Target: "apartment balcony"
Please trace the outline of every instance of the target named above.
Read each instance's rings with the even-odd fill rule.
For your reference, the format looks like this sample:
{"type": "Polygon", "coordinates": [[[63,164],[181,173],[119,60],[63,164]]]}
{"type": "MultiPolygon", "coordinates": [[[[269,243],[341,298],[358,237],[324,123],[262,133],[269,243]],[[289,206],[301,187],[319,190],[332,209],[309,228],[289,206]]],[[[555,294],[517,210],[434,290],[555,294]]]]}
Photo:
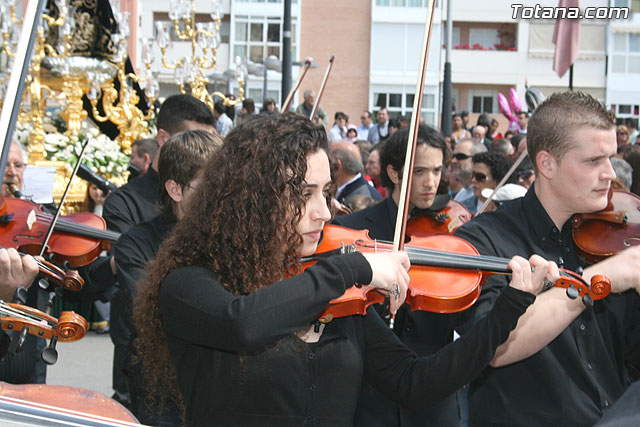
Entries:
{"type": "Polygon", "coordinates": [[[517,71],[517,64],[519,55],[517,51],[507,50],[491,50],[453,49],[451,53],[452,79],[454,83],[464,83],[501,85],[505,84],[510,85],[515,85],[518,81],[520,75],[517,71]]]}

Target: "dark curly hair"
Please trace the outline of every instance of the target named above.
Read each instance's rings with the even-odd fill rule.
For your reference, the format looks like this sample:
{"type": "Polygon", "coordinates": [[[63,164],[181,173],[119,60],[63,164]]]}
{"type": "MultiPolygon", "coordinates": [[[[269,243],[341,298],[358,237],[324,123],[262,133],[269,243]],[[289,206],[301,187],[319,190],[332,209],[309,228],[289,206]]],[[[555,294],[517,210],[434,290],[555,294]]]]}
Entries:
{"type": "MultiPolygon", "coordinates": [[[[504,154],[493,151],[474,154],[472,158],[472,163],[483,163],[489,167],[493,179],[497,182],[501,181],[511,167],[512,163],[504,154]]],[[[512,175],[507,181],[507,183],[511,183],[515,180],[512,175]]]]}
{"type": "Polygon", "coordinates": [[[205,167],[205,173],[187,213],[159,249],[157,256],[147,267],[147,273],[135,303],[134,321],[137,331],[136,347],[141,361],[150,398],[161,406],[170,399],[182,404],[174,367],[169,354],[159,306],[159,293],[163,279],[173,270],[184,266],[195,265],[206,266],[217,273],[222,284],[234,295],[246,295],[282,279],[286,274],[299,272],[301,268],[298,251],[303,239],[296,230],[305,202],[303,185],[307,170],[307,155],[328,148],[326,132],[301,115],[287,113],[280,115],[262,115],[243,123],[228,134],[223,145],[205,167]]]}

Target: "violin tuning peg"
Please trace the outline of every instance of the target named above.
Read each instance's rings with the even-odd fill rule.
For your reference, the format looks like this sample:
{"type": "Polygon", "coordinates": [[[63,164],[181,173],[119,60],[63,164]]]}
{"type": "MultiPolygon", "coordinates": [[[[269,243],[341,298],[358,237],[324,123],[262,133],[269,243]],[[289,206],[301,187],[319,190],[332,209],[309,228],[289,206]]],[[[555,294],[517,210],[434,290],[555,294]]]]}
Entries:
{"type": "Polygon", "coordinates": [[[55,298],[56,298],[57,294],[56,292],[52,292],[48,294],[48,299],[43,310],[46,314],[50,314],[53,307],[55,298]]]}
{"type": "Polygon", "coordinates": [[[564,268],[564,261],[563,257],[559,257],[558,259],[557,266],[560,268],[564,268]]]}
{"type": "Polygon", "coordinates": [[[44,363],[48,365],[52,365],[56,363],[58,358],[58,353],[55,347],[57,343],[58,338],[57,336],[53,336],[48,346],[42,350],[41,357],[44,363]]]}
{"type": "Polygon", "coordinates": [[[26,304],[27,296],[27,290],[24,286],[20,286],[15,289],[15,291],[13,297],[13,302],[19,304],[24,305],[26,304]]]}
{"type": "Polygon", "coordinates": [[[567,296],[571,299],[575,299],[579,296],[579,292],[578,289],[575,288],[573,284],[572,284],[567,288],[566,292],[567,296]]]}
{"type": "Polygon", "coordinates": [[[589,294],[585,294],[582,300],[583,300],[584,305],[588,308],[592,308],[594,306],[594,302],[592,298],[589,294]]]}
{"type": "Polygon", "coordinates": [[[41,289],[46,290],[47,290],[50,288],[50,284],[48,280],[46,278],[42,278],[38,280],[38,285],[41,289]]]}
{"type": "Polygon", "coordinates": [[[21,331],[17,339],[17,342],[15,350],[16,353],[21,352],[27,336],[28,332],[28,326],[24,326],[21,331]]]}

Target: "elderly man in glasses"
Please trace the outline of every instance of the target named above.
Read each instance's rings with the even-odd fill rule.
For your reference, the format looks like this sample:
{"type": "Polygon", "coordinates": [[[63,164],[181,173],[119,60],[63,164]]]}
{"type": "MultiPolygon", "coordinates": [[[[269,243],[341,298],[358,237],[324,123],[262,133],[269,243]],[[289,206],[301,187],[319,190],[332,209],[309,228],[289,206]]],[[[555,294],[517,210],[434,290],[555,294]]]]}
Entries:
{"type": "Polygon", "coordinates": [[[472,138],[467,138],[461,140],[456,146],[453,152],[449,172],[449,186],[451,191],[454,196],[454,200],[461,202],[473,196],[472,179],[472,173],[473,165],[471,160],[473,155],[479,153],[488,151],[484,144],[475,142],[472,138]]]}
{"type": "Polygon", "coordinates": [[[14,191],[21,191],[23,186],[23,176],[26,165],[24,161],[23,151],[17,142],[12,142],[8,157],[7,163],[4,174],[2,186],[2,194],[6,197],[14,197],[14,191]]]}
{"type": "Polygon", "coordinates": [[[511,165],[510,160],[500,153],[494,152],[486,152],[475,154],[472,158],[473,166],[471,179],[473,186],[473,196],[461,202],[468,210],[475,214],[487,198],[482,195],[482,191],[487,188],[494,189],[508,171],[511,165]]]}

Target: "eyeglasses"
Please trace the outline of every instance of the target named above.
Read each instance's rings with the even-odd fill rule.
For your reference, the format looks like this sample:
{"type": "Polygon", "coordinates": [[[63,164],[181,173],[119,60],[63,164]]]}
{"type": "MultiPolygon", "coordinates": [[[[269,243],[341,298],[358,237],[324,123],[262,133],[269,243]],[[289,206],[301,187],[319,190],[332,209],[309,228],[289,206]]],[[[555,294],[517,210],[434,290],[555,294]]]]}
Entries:
{"type": "Polygon", "coordinates": [[[25,168],[26,167],[25,163],[21,162],[16,162],[12,163],[7,163],[7,168],[12,167],[17,170],[21,170],[25,168]]]}
{"type": "Polygon", "coordinates": [[[517,173],[517,179],[527,180],[528,179],[535,173],[534,170],[527,170],[517,173]]]}
{"type": "Polygon", "coordinates": [[[468,155],[464,154],[466,153],[455,153],[454,155],[453,153],[453,158],[459,161],[465,160],[473,156],[468,155]]]}
{"type": "Polygon", "coordinates": [[[487,180],[488,178],[486,175],[480,172],[474,172],[472,175],[473,179],[474,179],[479,183],[481,183],[487,180]]]}

